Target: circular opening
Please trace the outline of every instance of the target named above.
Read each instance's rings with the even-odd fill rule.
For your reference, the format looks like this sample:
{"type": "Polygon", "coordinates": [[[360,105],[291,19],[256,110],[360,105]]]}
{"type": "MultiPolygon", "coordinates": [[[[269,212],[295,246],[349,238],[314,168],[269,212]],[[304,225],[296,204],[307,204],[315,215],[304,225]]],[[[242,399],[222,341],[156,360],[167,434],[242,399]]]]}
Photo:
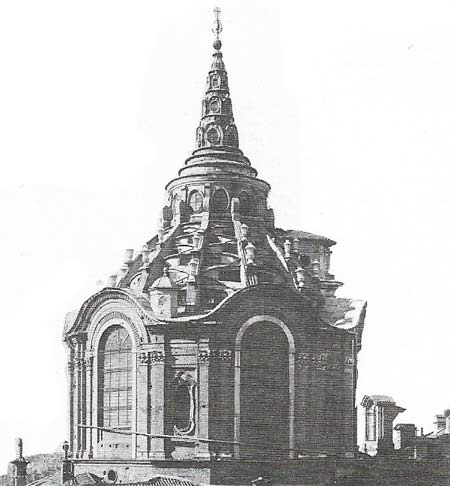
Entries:
{"type": "Polygon", "coordinates": [[[107,481],[111,483],[113,483],[117,481],[117,472],[113,470],[109,470],[106,475],[107,481]]]}

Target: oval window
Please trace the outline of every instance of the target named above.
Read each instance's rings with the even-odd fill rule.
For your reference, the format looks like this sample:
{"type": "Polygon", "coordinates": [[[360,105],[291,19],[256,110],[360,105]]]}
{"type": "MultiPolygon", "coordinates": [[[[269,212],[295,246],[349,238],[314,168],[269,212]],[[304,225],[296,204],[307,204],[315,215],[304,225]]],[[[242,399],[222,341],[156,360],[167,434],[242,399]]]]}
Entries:
{"type": "Polygon", "coordinates": [[[211,112],[215,113],[219,112],[220,107],[219,100],[215,98],[213,98],[210,103],[209,107],[211,112]]]}
{"type": "Polygon", "coordinates": [[[218,189],[214,192],[212,204],[214,210],[217,211],[223,211],[227,210],[229,202],[229,200],[227,192],[223,189],[218,189]]]}
{"type": "Polygon", "coordinates": [[[193,211],[195,213],[199,212],[202,210],[203,206],[203,198],[201,194],[197,191],[195,191],[191,193],[189,200],[189,205],[193,211]]]}
{"type": "Polygon", "coordinates": [[[206,138],[208,142],[212,145],[216,145],[219,144],[220,138],[219,132],[218,132],[217,128],[213,127],[211,128],[209,128],[206,134],[206,138]]]}

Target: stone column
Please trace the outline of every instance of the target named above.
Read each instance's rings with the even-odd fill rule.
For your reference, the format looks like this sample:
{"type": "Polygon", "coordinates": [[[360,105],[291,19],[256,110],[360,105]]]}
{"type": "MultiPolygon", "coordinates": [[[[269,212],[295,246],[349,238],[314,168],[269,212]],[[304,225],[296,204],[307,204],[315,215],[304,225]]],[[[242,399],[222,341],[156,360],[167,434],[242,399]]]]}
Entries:
{"type": "MultiPolygon", "coordinates": [[[[149,425],[149,353],[147,350],[143,350],[137,354],[137,378],[136,382],[137,390],[137,403],[136,426],[136,432],[150,434],[149,425]]],[[[148,458],[149,452],[150,438],[141,435],[137,435],[136,440],[136,458],[148,458]]]]}
{"type": "MultiPolygon", "coordinates": [[[[86,394],[85,406],[86,410],[85,417],[85,421],[86,425],[91,427],[93,424],[92,401],[93,403],[93,382],[92,378],[93,370],[93,357],[89,355],[85,357],[85,362],[86,384],[85,388],[86,388],[85,394],[86,394]]],[[[84,430],[87,437],[86,446],[87,454],[89,459],[93,459],[93,429],[89,428],[84,430]]]]}
{"type": "MultiPolygon", "coordinates": [[[[86,373],[87,375],[86,366],[85,355],[84,342],[81,345],[80,370],[80,424],[86,425],[87,421],[86,392],[87,392],[86,383],[86,373]]],[[[80,453],[79,457],[84,459],[87,445],[87,437],[88,431],[85,427],[80,427],[80,453]]]]}
{"type": "MultiPolygon", "coordinates": [[[[154,343],[149,354],[150,370],[150,393],[151,409],[150,426],[151,434],[160,436],[164,434],[164,422],[165,378],[165,365],[164,336],[162,335],[155,336],[157,342],[154,343]]],[[[153,459],[164,459],[165,455],[164,438],[160,437],[152,437],[149,457],[153,459]]]]}
{"type": "MultiPolygon", "coordinates": [[[[201,339],[199,343],[198,358],[198,437],[200,438],[209,439],[209,368],[210,360],[209,339],[201,339]]],[[[206,442],[200,442],[197,448],[197,458],[209,460],[210,458],[209,444],[206,442]]]]}
{"type": "Polygon", "coordinates": [[[79,340],[75,338],[75,351],[74,374],[73,403],[74,408],[73,412],[73,422],[74,436],[73,453],[76,458],[80,457],[81,443],[81,430],[79,426],[81,419],[81,371],[82,367],[81,348],[81,344],[79,340]]]}
{"type": "Polygon", "coordinates": [[[71,450],[73,451],[75,445],[74,438],[75,430],[74,407],[74,392],[75,388],[74,377],[74,358],[73,353],[71,350],[67,366],[68,393],[67,395],[68,401],[68,410],[69,414],[68,427],[68,438],[71,450]]]}

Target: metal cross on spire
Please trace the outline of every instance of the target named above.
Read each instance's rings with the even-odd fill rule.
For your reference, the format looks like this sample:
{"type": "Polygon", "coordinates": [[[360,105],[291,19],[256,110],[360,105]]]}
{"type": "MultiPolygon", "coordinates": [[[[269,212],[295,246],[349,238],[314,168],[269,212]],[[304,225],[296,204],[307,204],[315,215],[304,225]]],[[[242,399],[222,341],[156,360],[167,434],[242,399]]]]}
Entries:
{"type": "Polygon", "coordinates": [[[212,31],[216,36],[217,41],[219,37],[219,36],[223,29],[222,24],[220,18],[221,11],[219,7],[217,7],[212,11],[214,11],[215,17],[214,26],[212,30],[212,31]]]}

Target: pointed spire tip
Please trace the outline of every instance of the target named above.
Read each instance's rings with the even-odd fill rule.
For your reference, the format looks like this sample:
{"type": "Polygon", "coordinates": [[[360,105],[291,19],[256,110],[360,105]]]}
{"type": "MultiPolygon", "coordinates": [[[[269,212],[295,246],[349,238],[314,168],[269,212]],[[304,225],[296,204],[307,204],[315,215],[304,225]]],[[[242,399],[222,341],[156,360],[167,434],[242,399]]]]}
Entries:
{"type": "Polygon", "coordinates": [[[213,44],[214,49],[218,51],[221,49],[222,45],[220,38],[219,38],[221,33],[223,29],[222,23],[220,17],[221,11],[219,7],[216,7],[214,10],[215,18],[212,30],[216,37],[216,39],[213,44]]]}

